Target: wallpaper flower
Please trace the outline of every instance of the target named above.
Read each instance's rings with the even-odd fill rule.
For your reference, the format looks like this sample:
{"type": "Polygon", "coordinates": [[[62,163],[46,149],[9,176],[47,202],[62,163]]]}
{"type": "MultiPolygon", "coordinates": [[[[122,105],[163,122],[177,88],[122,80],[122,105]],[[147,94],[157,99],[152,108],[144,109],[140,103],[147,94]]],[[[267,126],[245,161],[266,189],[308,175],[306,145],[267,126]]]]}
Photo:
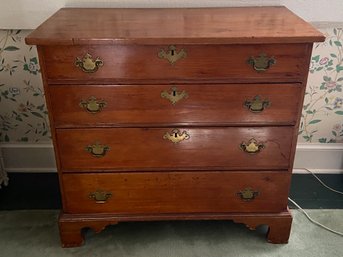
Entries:
{"type": "MultiPolygon", "coordinates": [[[[37,54],[35,47],[25,45],[24,38],[31,31],[11,30],[0,30],[0,142],[50,142],[50,136],[47,112],[44,97],[37,54]]],[[[343,28],[329,28],[321,30],[327,37],[326,41],[314,46],[308,82],[299,133],[299,142],[343,143],[343,95],[342,91],[343,79],[343,28]]]]}

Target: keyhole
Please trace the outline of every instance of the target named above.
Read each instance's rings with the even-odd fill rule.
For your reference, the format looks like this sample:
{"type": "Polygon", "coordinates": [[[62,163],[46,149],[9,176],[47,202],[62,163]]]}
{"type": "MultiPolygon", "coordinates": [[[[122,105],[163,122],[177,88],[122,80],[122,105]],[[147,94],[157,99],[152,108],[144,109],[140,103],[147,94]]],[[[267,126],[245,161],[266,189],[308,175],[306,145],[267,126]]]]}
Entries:
{"type": "Polygon", "coordinates": [[[174,133],[174,137],[177,138],[177,133],[174,133]]]}
{"type": "Polygon", "coordinates": [[[171,50],[171,55],[174,56],[174,50],[171,50]]]}
{"type": "Polygon", "coordinates": [[[176,90],[173,90],[173,94],[172,92],[173,96],[176,96],[176,90]]]}

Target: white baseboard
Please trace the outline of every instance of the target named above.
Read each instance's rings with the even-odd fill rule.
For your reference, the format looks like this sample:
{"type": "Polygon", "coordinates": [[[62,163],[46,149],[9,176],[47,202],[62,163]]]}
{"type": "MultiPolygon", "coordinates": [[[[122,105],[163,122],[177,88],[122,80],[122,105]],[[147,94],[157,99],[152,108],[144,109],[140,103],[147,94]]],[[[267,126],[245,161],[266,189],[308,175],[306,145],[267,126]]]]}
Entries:
{"type": "MultiPolygon", "coordinates": [[[[56,172],[56,168],[54,154],[52,144],[48,143],[40,144],[27,144],[18,143],[14,144],[0,144],[0,150],[2,150],[2,154],[5,172],[26,172],[30,173],[45,172],[56,172]]],[[[343,174],[343,144],[324,144],[300,143],[297,146],[295,161],[293,173],[307,173],[306,168],[316,173],[335,174],[343,174]]]]}

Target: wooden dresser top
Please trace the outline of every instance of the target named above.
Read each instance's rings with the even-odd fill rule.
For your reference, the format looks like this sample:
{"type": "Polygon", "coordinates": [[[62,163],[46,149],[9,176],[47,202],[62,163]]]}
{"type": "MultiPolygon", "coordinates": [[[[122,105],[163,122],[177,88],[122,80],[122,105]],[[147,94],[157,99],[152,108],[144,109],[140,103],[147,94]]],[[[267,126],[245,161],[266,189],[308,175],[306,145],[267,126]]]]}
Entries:
{"type": "Polygon", "coordinates": [[[172,42],[174,44],[233,44],[288,43],[300,43],[324,41],[324,36],[305,21],[301,19],[284,7],[237,7],[233,8],[196,8],[152,9],[76,8],[62,8],[40,26],[26,38],[26,44],[45,45],[75,45],[98,44],[163,44],[172,42]]]}

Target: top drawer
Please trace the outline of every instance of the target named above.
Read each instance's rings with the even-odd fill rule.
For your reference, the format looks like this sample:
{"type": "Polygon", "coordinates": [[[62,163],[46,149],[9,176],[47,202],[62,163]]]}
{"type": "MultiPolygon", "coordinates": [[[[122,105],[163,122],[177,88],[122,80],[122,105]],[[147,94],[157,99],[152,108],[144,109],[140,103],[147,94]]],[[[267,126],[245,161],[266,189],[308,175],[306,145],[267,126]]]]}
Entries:
{"type": "Polygon", "coordinates": [[[162,81],[170,83],[193,81],[255,82],[286,81],[300,81],[308,66],[307,61],[311,47],[307,44],[272,44],[268,45],[178,45],[174,46],[168,45],[151,46],[125,45],[71,46],[48,46],[43,48],[44,59],[48,83],[77,83],[81,82],[90,84],[103,83],[147,83],[157,83],[162,81]]]}

